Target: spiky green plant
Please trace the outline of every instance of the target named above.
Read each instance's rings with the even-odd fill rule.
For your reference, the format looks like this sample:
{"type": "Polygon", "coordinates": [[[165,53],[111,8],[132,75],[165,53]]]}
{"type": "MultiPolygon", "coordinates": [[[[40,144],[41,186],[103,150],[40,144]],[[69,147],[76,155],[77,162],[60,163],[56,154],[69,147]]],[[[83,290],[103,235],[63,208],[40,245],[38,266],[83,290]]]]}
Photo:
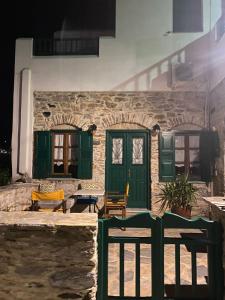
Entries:
{"type": "Polygon", "coordinates": [[[193,186],[193,184],[189,182],[188,181],[188,176],[183,175],[179,176],[178,176],[174,182],[169,182],[162,186],[160,194],[159,193],[160,199],[156,202],[161,202],[160,211],[160,212],[168,208],[170,209],[173,208],[180,208],[187,209],[193,206],[193,205],[196,201],[197,192],[197,188],[193,186]]]}

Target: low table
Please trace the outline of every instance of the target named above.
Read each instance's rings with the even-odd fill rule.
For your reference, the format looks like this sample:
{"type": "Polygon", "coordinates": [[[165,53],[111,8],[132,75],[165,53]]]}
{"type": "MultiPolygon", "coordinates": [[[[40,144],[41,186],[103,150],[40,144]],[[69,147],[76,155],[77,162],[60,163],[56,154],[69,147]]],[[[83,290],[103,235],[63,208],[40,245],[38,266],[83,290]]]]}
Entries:
{"type": "Polygon", "coordinates": [[[93,211],[96,212],[96,207],[99,212],[98,204],[97,206],[98,196],[104,196],[105,192],[104,190],[84,189],[78,189],[73,195],[73,196],[75,199],[75,205],[79,200],[79,204],[85,204],[89,205],[89,212],[91,212],[91,206],[93,206],[93,211]]]}

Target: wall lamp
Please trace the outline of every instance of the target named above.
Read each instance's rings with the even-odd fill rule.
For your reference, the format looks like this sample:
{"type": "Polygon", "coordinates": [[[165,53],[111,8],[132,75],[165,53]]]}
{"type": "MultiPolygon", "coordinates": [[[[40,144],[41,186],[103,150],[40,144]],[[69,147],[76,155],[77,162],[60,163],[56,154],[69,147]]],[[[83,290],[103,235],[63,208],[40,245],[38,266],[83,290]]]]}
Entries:
{"type": "Polygon", "coordinates": [[[161,128],[160,128],[159,124],[156,124],[152,127],[151,132],[152,136],[155,136],[159,134],[161,128]]]}
{"type": "Polygon", "coordinates": [[[94,124],[93,124],[89,126],[87,132],[92,135],[95,135],[97,128],[98,127],[94,124]]]}

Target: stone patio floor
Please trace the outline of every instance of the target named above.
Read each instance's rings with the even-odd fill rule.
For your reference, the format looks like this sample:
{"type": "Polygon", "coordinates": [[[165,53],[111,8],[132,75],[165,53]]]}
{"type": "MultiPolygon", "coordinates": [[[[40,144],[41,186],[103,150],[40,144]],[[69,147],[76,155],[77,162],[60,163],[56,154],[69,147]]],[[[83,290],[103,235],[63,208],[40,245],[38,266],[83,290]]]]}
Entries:
{"type": "MultiPolygon", "coordinates": [[[[119,296],[119,244],[109,244],[109,259],[108,274],[109,278],[108,291],[111,296],[119,296]]],[[[125,296],[135,296],[135,245],[131,244],[125,244],[125,256],[124,260],[125,270],[125,296]]],[[[151,296],[151,245],[144,244],[146,245],[141,245],[141,296],[151,296]]],[[[164,252],[164,263],[165,277],[164,275],[165,284],[171,284],[175,283],[175,258],[174,256],[175,250],[173,245],[166,245],[164,252]]],[[[180,266],[181,274],[181,284],[191,284],[191,253],[187,251],[186,246],[181,246],[181,268],[180,266]]],[[[206,284],[207,268],[207,253],[197,253],[197,284],[206,284]]],[[[109,234],[115,236],[140,236],[145,237],[150,235],[149,229],[128,229],[125,231],[118,229],[111,229],[109,234]]],[[[201,232],[198,230],[188,229],[170,230],[165,231],[165,236],[180,237],[180,232],[201,232]]]]}

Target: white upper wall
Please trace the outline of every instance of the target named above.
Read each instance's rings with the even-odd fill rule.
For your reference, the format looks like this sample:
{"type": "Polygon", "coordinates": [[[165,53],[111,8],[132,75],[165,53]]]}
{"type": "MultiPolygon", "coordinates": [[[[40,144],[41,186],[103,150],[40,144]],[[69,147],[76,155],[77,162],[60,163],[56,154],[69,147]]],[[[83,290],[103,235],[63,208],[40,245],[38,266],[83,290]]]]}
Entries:
{"type": "Polygon", "coordinates": [[[180,58],[182,62],[189,62],[193,64],[196,76],[200,75],[208,65],[208,39],[204,37],[216,23],[221,14],[221,0],[203,0],[204,31],[197,33],[167,33],[172,31],[173,16],[172,13],[172,0],[117,0],[116,11],[116,38],[108,38],[105,37],[100,39],[100,50],[99,57],[92,56],[48,57],[32,57],[32,39],[18,39],[16,42],[16,49],[15,72],[17,75],[23,68],[30,68],[32,75],[32,90],[47,91],[94,91],[121,90],[149,90],[168,89],[166,73],[168,69],[168,56],[172,56],[171,62],[176,63],[178,60],[178,56],[175,52],[180,51],[180,58]]]}

